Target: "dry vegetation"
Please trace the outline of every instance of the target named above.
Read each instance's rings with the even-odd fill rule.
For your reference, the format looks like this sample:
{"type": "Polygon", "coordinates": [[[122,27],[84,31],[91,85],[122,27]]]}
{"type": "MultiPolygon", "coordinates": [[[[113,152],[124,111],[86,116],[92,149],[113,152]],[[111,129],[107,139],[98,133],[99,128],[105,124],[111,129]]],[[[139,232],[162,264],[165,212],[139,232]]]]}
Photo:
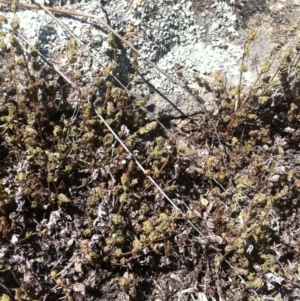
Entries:
{"type": "MultiPolygon", "coordinates": [[[[0,300],[206,300],[299,300],[299,247],[300,243],[299,220],[300,158],[299,154],[300,132],[299,128],[300,42],[291,47],[286,47],[286,43],[299,27],[294,26],[272,50],[269,60],[261,68],[257,81],[247,94],[243,93],[242,82],[236,87],[227,87],[221,74],[216,74],[214,83],[206,83],[195,73],[195,80],[215,92],[219,110],[210,116],[201,115],[182,120],[169,121],[162,124],[148,121],[142,108],[148,99],[135,100],[113,78],[115,63],[100,72],[89,86],[77,88],[81,100],[73,109],[57,95],[66,95],[70,92],[62,78],[63,85],[48,84],[46,76],[55,72],[50,68],[45,68],[34,45],[24,45],[18,36],[18,18],[11,25],[14,30],[9,36],[2,31],[0,44],[2,68],[8,73],[1,75],[0,129],[0,300]],[[127,152],[114,136],[107,123],[132,153],[127,152]],[[105,96],[102,104],[97,107],[93,103],[99,94],[105,96]],[[269,75],[271,63],[278,61],[278,70],[269,75]],[[144,171],[137,167],[136,160],[142,164],[144,171]],[[4,43],[4,38],[8,38],[9,44],[4,43]],[[164,192],[172,202],[165,198],[164,192]],[[152,181],[158,184],[161,190],[152,181]]],[[[256,33],[251,33],[245,44],[241,73],[246,70],[246,59],[256,33]]],[[[76,43],[71,41],[68,47],[70,66],[76,61],[76,43]]],[[[79,83],[82,74],[74,72],[74,80],[79,83]]]]}

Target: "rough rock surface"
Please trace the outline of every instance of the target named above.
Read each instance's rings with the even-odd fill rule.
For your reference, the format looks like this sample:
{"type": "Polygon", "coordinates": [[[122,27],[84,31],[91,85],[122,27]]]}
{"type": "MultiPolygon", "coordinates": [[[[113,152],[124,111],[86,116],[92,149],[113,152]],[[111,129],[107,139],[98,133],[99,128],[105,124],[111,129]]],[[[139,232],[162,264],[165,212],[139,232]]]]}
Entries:
{"type": "MultiPolygon", "coordinates": [[[[141,53],[177,80],[185,80],[190,88],[199,90],[199,95],[204,101],[209,110],[214,109],[214,92],[210,93],[198,86],[193,77],[195,71],[202,77],[212,81],[214,72],[220,72],[228,84],[238,83],[243,45],[249,31],[255,29],[259,34],[248,61],[250,69],[243,76],[243,83],[248,86],[256,80],[258,64],[267,58],[273,43],[277,41],[291,24],[299,19],[300,0],[281,1],[269,0],[217,1],[157,0],[104,1],[40,1],[43,5],[56,7],[60,5],[65,9],[87,12],[100,17],[134,45],[141,53]]],[[[78,53],[79,57],[73,67],[69,65],[67,50],[70,38],[61,27],[54,22],[44,11],[21,10],[17,14],[21,21],[21,30],[29,43],[37,45],[39,50],[52,62],[71,77],[80,69],[84,74],[79,85],[88,85],[97,72],[112,61],[107,40],[107,30],[87,18],[64,15],[57,15],[58,19],[74,34],[87,45],[99,61],[92,60],[83,47],[78,53]]],[[[173,84],[166,77],[159,73],[142,60],[138,59],[139,69],[131,85],[131,93],[138,98],[150,93],[151,97],[146,107],[149,112],[149,118],[157,118],[161,119],[191,115],[202,112],[203,109],[195,99],[180,87],[173,84]]],[[[135,55],[129,47],[119,45],[119,49],[114,58],[120,68],[117,75],[123,84],[128,85],[129,61],[135,60],[135,55]]],[[[13,13],[1,6],[8,20],[13,17],[13,13]]],[[[77,101],[73,94],[72,101],[77,101]]]]}

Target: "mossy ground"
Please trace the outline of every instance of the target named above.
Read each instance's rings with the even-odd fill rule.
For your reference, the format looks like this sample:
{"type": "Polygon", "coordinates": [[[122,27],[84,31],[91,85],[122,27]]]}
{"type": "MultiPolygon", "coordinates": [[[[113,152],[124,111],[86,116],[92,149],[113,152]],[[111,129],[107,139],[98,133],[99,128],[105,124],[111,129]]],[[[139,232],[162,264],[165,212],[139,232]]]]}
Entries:
{"type": "MultiPolygon", "coordinates": [[[[138,100],[131,98],[127,91],[117,84],[111,75],[115,66],[108,67],[109,72],[100,71],[88,86],[78,88],[78,104],[72,108],[64,100],[69,92],[63,80],[47,82],[47,75],[53,73],[51,69],[41,72],[36,48],[23,46],[13,33],[10,39],[10,48],[1,43],[2,62],[9,81],[1,80],[3,96],[0,105],[0,227],[0,284],[1,300],[192,300],[196,292],[201,292],[210,300],[261,300],[265,295],[269,298],[295,300],[300,296],[298,287],[299,261],[299,191],[300,187],[299,122],[299,50],[299,44],[280,53],[277,76],[267,77],[268,67],[262,70],[257,82],[247,94],[242,93],[242,81],[238,87],[227,87],[220,81],[211,85],[211,90],[216,90],[218,111],[210,115],[201,115],[179,120],[166,121],[161,125],[156,121],[148,121],[142,107],[148,99],[138,100]],[[133,154],[134,158],[123,149],[96,113],[103,117],[133,154]],[[176,210],[151,182],[148,176],[152,177],[176,206],[176,210]],[[94,106],[95,98],[103,96],[101,105],[94,106]],[[145,173],[136,166],[135,158],[144,166],[145,173]]],[[[69,55],[71,65],[77,60],[72,42],[72,50],[69,55]]],[[[251,35],[245,44],[245,57],[253,37],[251,35]]],[[[278,54],[285,41],[275,47],[273,55],[278,54]]],[[[80,84],[80,75],[74,71],[74,79],[80,84]]],[[[246,67],[243,62],[241,74],[246,67]]]]}

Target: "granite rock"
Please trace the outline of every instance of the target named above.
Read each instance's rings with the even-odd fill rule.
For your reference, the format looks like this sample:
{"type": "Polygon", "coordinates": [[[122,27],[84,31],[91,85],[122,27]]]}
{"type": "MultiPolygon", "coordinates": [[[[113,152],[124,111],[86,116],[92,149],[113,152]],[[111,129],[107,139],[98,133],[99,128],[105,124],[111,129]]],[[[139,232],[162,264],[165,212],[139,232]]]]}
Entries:
{"type": "MultiPolygon", "coordinates": [[[[197,90],[207,109],[212,110],[216,109],[215,96],[216,91],[208,91],[197,84],[194,78],[195,73],[199,74],[204,80],[213,81],[216,72],[222,76],[227,85],[238,84],[244,42],[251,30],[257,30],[258,38],[253,44],[251,52],[246,62],[250,69],[243,74],[244,91],[256,80],[260,63],[267,59],[274,43],[279,40],[294,22],[299,22],[300,0],[239,0],[218,1],[208,0],[199,1],[179,0],[154,0],[70,1],[47,1],[39,0],[41,4],[89,13],[100,17],[135,46],[145,58],[149,59],[177,81],[184,81],[191,90],[197,90]]],[[[77,72],[84,71],[83,76],[76,84],[87,87],[100,69],[107,67],[114,58],[118,65],[116,75],[123,84],[127,86],[132,60],[136,59],[139,67],[131,86],[130,92],[138,99],[150,93],[150,98],[145,108],[148,112],[149,119],[162,119],[188,116],[203,112],[203,106],[193,97],[150,66],[142,58],[137,58],[131,49],[118,43],[119,50],[112,59],[107,40],[107,29],[86,18],[66,15],[59,15],[58,19],[89,48],[97,60],[92,59],[83,46],[78,46],[78,57],[72,67],[68,62],[68,47],[71,37],[43,11],[29,10],[20,10],[16,16],[21,19],[20,30],[30,44],[35,44],[47,59],[55,64],[72,79],[77,72]]],[[[0,4],[0,9],[9,21],[14,16],[7,7],[0,4]]],[[[299,32],[290,40],[293,44],[299,38],[299,32]]],[[[71,92],[67,101],[77,101],[71,92]]],[[[10,31],[9,24],[3,27],[10,31]]]]}

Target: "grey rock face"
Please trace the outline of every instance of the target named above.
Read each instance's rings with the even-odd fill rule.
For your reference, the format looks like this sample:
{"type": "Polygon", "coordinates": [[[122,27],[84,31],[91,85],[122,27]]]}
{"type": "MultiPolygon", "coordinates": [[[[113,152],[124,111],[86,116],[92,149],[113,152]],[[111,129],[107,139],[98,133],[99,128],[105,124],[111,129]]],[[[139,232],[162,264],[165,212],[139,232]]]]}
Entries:
{"type": "MultiPolygon", "coordinates": [[[[269,0],[240,0],[217,1],[207,0],[199,1],[177,0],[136,0],[100,1],[96,0],[84,1],[54,1],[49,2],[40,0],[42,4],[52,6],[63,5],[63,8],[89,13],[100,17],[137,48],[145,58],[149,59],[178,81],[184,81],[191,90],[197,90],[209,110],[214,110],[214,91],[208,92],[197,84],[194,78],[194,72],[210,82],[213,78],[213,72],[220,72],[228,85],[238,83],[243,45],[249,31],[255,29],[258,33],[258,39],[254,42],[252,51],[247,60],[249,70],[243,74],[243,83],[246,87],[255,81],[259,64],[267,59],[273,43],[282,36],[286,29],[299,18],[300,0],[269,0]]],[[[70,76],[80,70],[84,71],[79,85],[89,85],[94,75],[115,59],[118,65],[117,77],[124,85],[128,85],[129,63],[135,56],[132,50],[123,45],[113,57],[109,52],[106,29],[85,18],[60,15],[59,20],[85,44],[90,46],[90,51],[98,60],[91,60],[85,48],[80,46],[76,63],[71,67],[68,63],[68,45],[70,38],[61,27],[42,11],[30,10],[21,10],[17,14],[21,21],[21,30],[26,38],[31,44],[35,44],[44,55],[70,76]]],[[[146,106],[150,119],[156,118],[160,119],[187,116],[203,112],[202,106],[190,95],[154,69],[140,58],[136,58],[139,68],[132,83],[130,92],[138,99],[150,93],[150,100],[146,106]]],[[[0,6],[10,20],[14,16],[0,6]]]]}

